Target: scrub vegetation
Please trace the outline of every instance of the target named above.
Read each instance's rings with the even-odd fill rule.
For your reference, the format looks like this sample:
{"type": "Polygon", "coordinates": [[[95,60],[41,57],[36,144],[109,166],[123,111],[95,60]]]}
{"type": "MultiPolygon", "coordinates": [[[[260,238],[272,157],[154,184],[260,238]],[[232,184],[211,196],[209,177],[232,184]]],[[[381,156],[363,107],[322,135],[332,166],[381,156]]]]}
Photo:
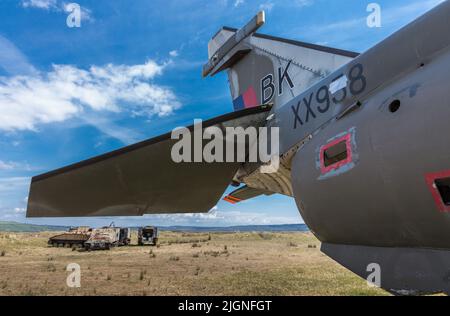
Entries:
{"type": "MultiPolygon", "coordinates": [[[[95,252],[73,251],[69,248],[49,248],[46,240],[56,232],[20,233],[10,233],[2,232],[0,238],[0,295],[190,295],[194,296],[211,295],[375,295],[387,295],[383,290],[368,287],[366,282],[340,266],[320,252],[320,244],[311,233],[197,233],[161,232],[160,243],[158,247],[143,247],[133,246],[95,252]],[[69,263],[78,263],[81,268],[81,288],[70,288],[65,284],[69,273],[65,270],[69,263]]],[[[137,238],[134,233],[131,243],[136,244],[137,238]]]]}

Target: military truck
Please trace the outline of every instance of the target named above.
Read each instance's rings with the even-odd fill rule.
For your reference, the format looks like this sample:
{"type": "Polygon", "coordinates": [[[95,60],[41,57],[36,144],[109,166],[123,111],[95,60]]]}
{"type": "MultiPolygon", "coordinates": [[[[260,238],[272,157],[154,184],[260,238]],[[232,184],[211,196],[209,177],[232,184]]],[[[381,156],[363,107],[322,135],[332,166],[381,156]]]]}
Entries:
{"type": "Polygon", "coordinates": [[[138,244],[139,246],[148,245],[156,246],[158,241],[158,231],[157,227],[147,226],[146,227],[142,227],[138,229],[138,244]]]}
{"type": "Polygon", "coordinates": [[[83,226],[81,227],[76,227],[70,228],[68,232],[58,235],[49,238],[48,245],[55,247],[69,247],[71,248],[76,247],[80,247],[80,248],[84,247],[85,242],[89,239],[92,233],[92,228],[83,226]]]}
{"type": "Polygon", "coordinates": [[[129,228],[125,228],[115,227],[111,224],[109,227],[105,227],[94,230],[91,235],[89,239],[84,243],[85,249],[89,251],[94,250],[108,250],[114,247],[126,246],[130,244],[131,238],[131,232],[129,228]]]}

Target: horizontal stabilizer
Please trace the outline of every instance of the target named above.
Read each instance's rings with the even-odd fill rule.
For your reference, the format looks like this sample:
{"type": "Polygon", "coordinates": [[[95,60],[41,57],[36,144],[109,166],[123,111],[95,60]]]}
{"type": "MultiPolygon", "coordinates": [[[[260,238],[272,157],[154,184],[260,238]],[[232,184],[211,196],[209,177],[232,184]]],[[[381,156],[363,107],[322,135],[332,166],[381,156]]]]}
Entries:
{"type": "MultiPolygon", "coordinates": [[[[215,206],[232,180],[241,163],[175,163],[171,156],[171,148],[178,140],[171,140],[171,133],[114,151],[49,173],[34,177],[32,180],[28,204],[27,217],[74,217],[97,216],[140,216],[144,214],[181,213],[196,213],[207,212],[215,206]]],[[[228,114],[202,123],[204,128],[216,126],[222,129],[226,126],[240,126],[244,128],[258,124],[264,124],[270,109],[269,107],[258,107],[228,114]]],[[[189,129],[194,130],[192,125],[189,129]]]]}
{"type": "Polygon", "coordinates": [[[275,193],[245,186],[234,191],[230,194],[225,197],[224,200],[232,204],[234,204],[257,197],[263,195],[272,195],[275,193]]]}

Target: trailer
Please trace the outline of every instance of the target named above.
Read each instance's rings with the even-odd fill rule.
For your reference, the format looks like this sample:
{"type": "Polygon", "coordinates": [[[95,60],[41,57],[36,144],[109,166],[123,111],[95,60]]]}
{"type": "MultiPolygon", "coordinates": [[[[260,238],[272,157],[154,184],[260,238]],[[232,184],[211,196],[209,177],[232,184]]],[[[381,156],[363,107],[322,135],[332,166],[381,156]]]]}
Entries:
{"type": "Polygon", "coordinates": [[[114,247],[126,246],[130,244],[131,238],[131,232],[129,228],[114,227],[112,223],[109,227],[105,227],[94,230],[90,237],[85,243],[85,249],[89,251],[92,250],[108,250],[114,247]]]}

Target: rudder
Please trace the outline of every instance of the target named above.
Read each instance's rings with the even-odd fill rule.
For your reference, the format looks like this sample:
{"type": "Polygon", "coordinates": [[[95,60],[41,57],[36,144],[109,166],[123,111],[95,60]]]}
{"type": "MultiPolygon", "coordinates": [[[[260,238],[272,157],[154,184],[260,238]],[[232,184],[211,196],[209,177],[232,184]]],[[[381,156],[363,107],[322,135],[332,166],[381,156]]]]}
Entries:
{"type": "Polygon", "coordinates": [[[204,67],[204,76],[209,74],[213,75],[227,68],[229,83],[235,111],[260,105],[272,103],[276,106],[284,104],[303,91],[325,77],[357,56],[359,55],[353,52],[261,34],[254,33],[264,22],[264,16],[261,12],[248,24],[240,30],[224,27],[210,40],[208,47],[210,72],[204,67]]]}

